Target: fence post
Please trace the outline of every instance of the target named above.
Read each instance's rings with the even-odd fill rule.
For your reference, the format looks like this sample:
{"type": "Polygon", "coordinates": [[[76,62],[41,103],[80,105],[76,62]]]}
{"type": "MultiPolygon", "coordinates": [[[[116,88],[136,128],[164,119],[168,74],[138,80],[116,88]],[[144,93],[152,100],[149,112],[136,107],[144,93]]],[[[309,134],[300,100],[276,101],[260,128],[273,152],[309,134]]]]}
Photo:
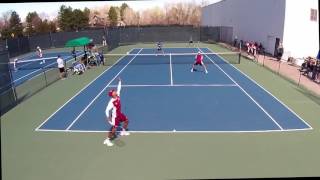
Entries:
{"type": "MultiPolygon", "coordinates": [[[[15,102],[17,104],[18,104],[18,100],[16,90],[13,82],[12,71],[10,67],[10,65],[8,65],[8,68],[9,72],[8,72],[10,77],[10,81],[11,87],[13,91],[15,102]]],[[[7,51],[7,57],[9,61],[10,64],[10,60],[9,60],[10,58],[8,49],[5,50],[7,51]]],[[[6,49],[7,48],[7,43],[6,45],[6,49]]],[[[7,42],[7,39],[6,40],[7,42]]]]}
{"type": "Polygon", "coordinates": [[[19,56],[21,52],[20,42],[20,38],[18,36],[17,40],[19,52],[19,56]]]}
{"type": "Polygon", "coordinates": [[[44,73],[45,81],[45,85],[47,88],[48,84],[47,77],[46,75],[45,68],[42,67],[43,73],[44,73]]]}
{"type": "Polygon", "coordinates": [[[280,74],[280,71],[281,59],[279,61],[278,69],[277,73],[280,74]]]}
{"type": "Polygon", "coordinates": [[[52,38],[52,34],[50,30],[49,34],[50,42],[50,46],[53,47],[54,47],[54,44],[52,38]]]}

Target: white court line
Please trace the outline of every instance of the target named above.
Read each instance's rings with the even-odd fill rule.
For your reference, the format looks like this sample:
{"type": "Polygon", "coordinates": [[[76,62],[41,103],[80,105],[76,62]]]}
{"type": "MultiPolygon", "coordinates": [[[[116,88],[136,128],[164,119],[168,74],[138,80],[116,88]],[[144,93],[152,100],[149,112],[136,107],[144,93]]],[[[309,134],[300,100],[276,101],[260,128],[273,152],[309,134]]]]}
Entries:
{"type": "MultiPolygon", "coordinates": [[[[237,85],[235,84],[176,84],[170,85],[172,84],[163,84],[143,85],[135,84],[137,85],[122,85],[122,87],[237,87],[237,85]]],[[[115,88],[113,87],[117,87],[117,85],[109,85],[108,87],[115,88]]]]}
{"type": "MultiPolygon", "coordinates": [[[[218,68],[232,81],[249,97],[266,115],[282,130],[284,129],[279,125],[279,124],[265,109],[250,95],[229,75],[218,65],[208,56],[206,55],[207,58],[218,68]]],[[[202,52],[200,48],[198,48],[200,52],[202,52]]]]}
{"type": "MultiPolygon", "coordinates": [[[[198,49],[195,47],[164,47],[166,48],[161,48],[164,49],[198,49]]],[[[156,47],[154,48],[144,48],[142,49],[148,50],[152,50],[156,49],[156,47]]]]}
{"type": "Polygon", "coordinates": [[[67,128],[68,131],[73,125],[83,114],[93,103],[107,88],[118,76],[128,65],[132,62],[143,49],[142,47],[138,53],[138,54],[131,59],[128,64],[125,65],[114,77],[114,78],[109,81],[109,82],[96,96],[83,110],[72,122],[67,128]]]}
{"type": "MultiPolygon", "coordinates": [[[[191,133],[197,134],[212,133],[212,134],[229,133],[233,134],[240,133],[268,133],[273,132],[278,133],[289,132],[306,131],[310,129],[285,129],[283,130],[261,130],[243,131],[174,131],[176,132],[172,131],[129,131],[130,133],[145,134],[143,133],[157,134],[161,134],[182,133],[191,133]]],[[[43,129],[39,129],[38,132],[55,132],[74,133],[106,133],[110,131],[106,130],[59,130],[43,129]]]]}
{"type": "MultiPolygon", "coordinates": [[[[311,125],[310,125],[303,119],[297,114],[289,107],[275,96],[270,92],[263,87],[258,83],[250,77],[244,73],[236,67],[234,65],[230,64],[228,65],[230,65],[235,69],[246,77],[254,83],[261,88],[271,96],[284,106],[297,117],[306,124],[309,128],[311,130],[313,129],[311,125]]],[[[221,59],[227,63],[224,59],[223,57],[219,56],[219,54],[217,54],[221,59]]],[[[205,49],[207,49],[211,52],[214,52],[211,49],[207,48],[205,49]]]]}
{"type": "Polygon", "coordinates": [[[172,73],[173,75],[172,66],[172,58],[170,53],[170,81],[172,86],[173,84],[173,76],[172,73]]]}
{"type": "MultiPolygon", "coordinates": [[[[98,76],[94,79],[77,93],[61,106],[52,114],[44,121],[34,130],[38,131],[39,130],[41,126],[42,126],[53,116],[59,111],[67,104],[77,96],[88,87],[101,76],[110,69],[121,60],[125,57],[127,56],[122,56],[124,57],[119,58],[115,63],[104,71],[98,76]]],[[[133,50],[135,49],[131,49],[129,52],[129,53],[133,50]]]]}

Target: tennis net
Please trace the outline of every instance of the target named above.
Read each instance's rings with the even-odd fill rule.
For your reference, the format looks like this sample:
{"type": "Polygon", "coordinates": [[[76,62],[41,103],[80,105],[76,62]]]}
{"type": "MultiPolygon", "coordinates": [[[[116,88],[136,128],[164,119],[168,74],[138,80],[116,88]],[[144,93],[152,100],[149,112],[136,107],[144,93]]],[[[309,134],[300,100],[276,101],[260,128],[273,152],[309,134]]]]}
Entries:
{"type": "MultiPolygon", "coordinates": [[[[195,58],[198,53],[160,53],[154,54],[156,53],[146,54],[132,54],[126,53],[128,54],[104,54],[104,60],[106,65],[111,65],[117,62],[116,65],[125,65],[129,62],[127,61],[132,59],[129,65],[145,65],[168,64],[191,64],[195,62],[195,58]],[[124,60],[117,61],[121,59],[124,60]]],[[[203,57],[203,62],[211,64],[211,63],[220,64],[240,64],[241,57],[240,53],[236,52],[224,52],[222,53],[202,53],[203,57]]]]}
{"type": "MultiPolygon", "coordinates": [[[[20,70],[39,69],[46,69],[57,68],[57,57],[48,57],[46,58],[42,58],[26,60],[17,60],[17,59],[12,62],[9,63],[9,66],[10,70],[15,71],[20,70]]],[[[72,56],[64,56],[62,57],[65,61],[72,58],[72,56]]]]}

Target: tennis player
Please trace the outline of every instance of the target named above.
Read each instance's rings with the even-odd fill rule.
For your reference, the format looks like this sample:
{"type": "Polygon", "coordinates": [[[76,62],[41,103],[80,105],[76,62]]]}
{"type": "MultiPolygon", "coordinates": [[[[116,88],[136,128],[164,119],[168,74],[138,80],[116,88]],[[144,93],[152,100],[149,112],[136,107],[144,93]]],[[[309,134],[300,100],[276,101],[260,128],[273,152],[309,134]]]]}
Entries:
{"type": "Polygon", "coordinates": [[[164,52],[162,48],[162,44],[163,43],[159,42],[157,44],[157,48],[156,57],[158,53],[162,52],[163,56],[164,54],[164,52]]]}
{"type": "Polygon", "coordinates": [[[206,75],[208,72],[206,67],[204,63],[203,62],[203,56],[200,51],[199,51],[197,55],[195,57],[195,62],[192,66],[191,71],[192,73],[195,69],[193,68],[197,65],[201,65],[205,70],[206,75]]]}
{"type": "Polygon", "coordinates": [[[60,77],[63,81],[65,78],[64,79],[65,76],[65,71],[64,60],[60,57],[62,56],[58,55],[57,62],[60,74],[60,77]]]}
{"type": "MultiPolygon", "coordinates": [[[[42,58],[43,56],[41,48],[38,46],[37,47],[37,48],[36,52],[39,58],[42,58]]],[[[44,58],[40,63],[40,64],[44,64],[45,62],[44,58]]]]}
{"type": "Polygon", "coordinates": [[[127,131],[129,121],[127,117],[122,113],[121,108],[120,96],[121,86],[121,80],[119,77],[119,81],[118,85],[117,90],[110,90],[108,94],[111,98],[107,106],[105,111],[108,122],[111,124],[111,128],[106,139],[105,138],[104,144],[107,144],[107,146],[113,146],[113,143],[110,141],[116,138],[116,131],[120,124],[121,123],[123,123],[122,130],[120,134],[122,136],[127,136],[131,134],[127,131]],[[111,110],[111,114],[110,116],[110,112],[111,110]]]}
{"type": "Polygon", "coordinates": [[[16,66],[16,64],[18,61],[18,59],[16,57],[13,62],[14,70],[15,71],[17,71],[18,70],[16,66]]]}

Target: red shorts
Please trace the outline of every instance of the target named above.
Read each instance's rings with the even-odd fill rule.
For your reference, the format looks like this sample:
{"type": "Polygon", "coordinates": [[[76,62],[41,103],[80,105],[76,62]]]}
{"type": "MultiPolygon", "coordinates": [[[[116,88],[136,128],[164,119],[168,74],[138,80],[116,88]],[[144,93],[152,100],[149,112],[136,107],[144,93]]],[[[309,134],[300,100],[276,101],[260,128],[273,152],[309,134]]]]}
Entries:
{"type": "Polygon", "coordinates": [[[202,65],[202,61],[197,61],[193,64],[196,65],[202,65]]]}
{"type": "Polygon", "coordinates": [[[115,126],[119,126],[121,122],[127,121],[127,117],[122,113],[120,113],[116,115],[115,122],[115,126]]]}

